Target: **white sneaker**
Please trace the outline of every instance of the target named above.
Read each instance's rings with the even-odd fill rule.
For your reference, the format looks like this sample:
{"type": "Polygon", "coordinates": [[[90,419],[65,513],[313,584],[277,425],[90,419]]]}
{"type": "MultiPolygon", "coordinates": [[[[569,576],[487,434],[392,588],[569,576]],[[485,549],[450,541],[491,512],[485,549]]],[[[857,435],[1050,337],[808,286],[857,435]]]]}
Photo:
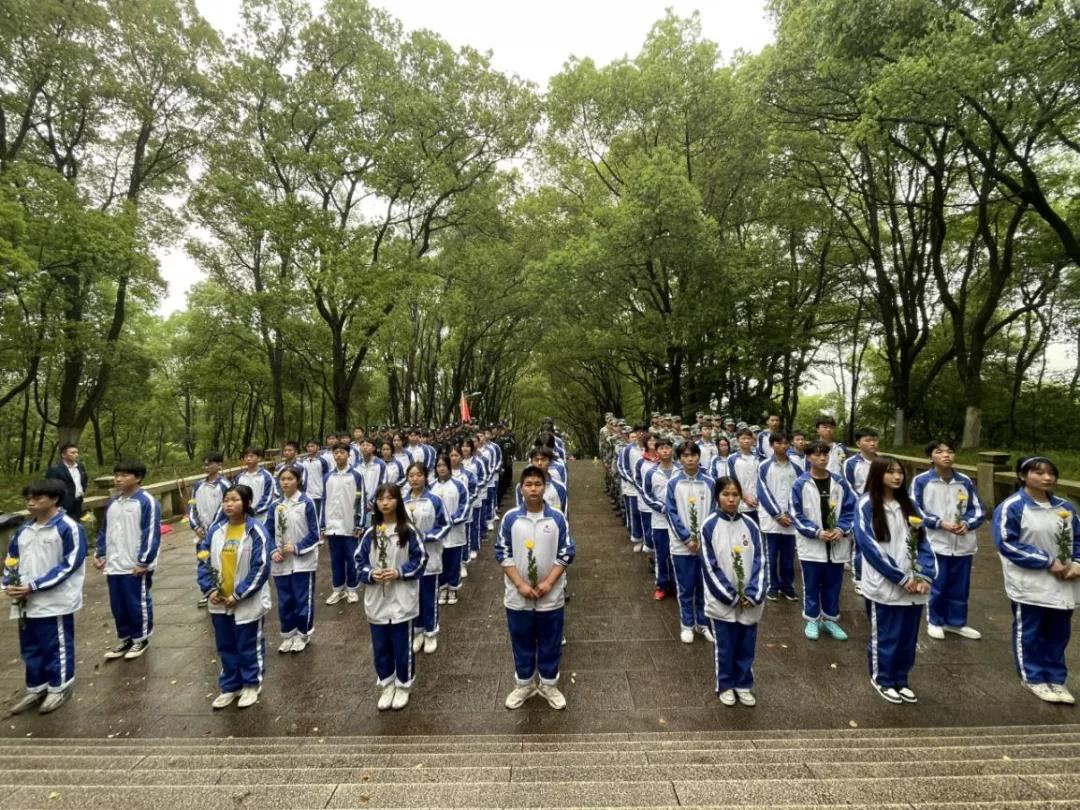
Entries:
{"type": "Polygon", "coordinates": [[[438,640],[436,636],[427,636],[423,636],[422,649],[425,654],[432,654],[437,650],[438,644],[438,640]]]}
{"type": "Polygon", "coordinates": [[[285,638],[279,646],[278,651],[281,654],[289,653],[292,652],[294,643],[294,637],[285,638]]]}
{"type": "Polygon", "coordinates": [[[942,626],[932,624],[928,624],[927,629],[927,635],[931,638],[940,640],[944,639],[944,630],[942,626]]]}
{"type": "Polygon", "coordinates": [[[390,709],[395,695],[395,685],[392,683],[383,688],[378,699],[377,705],[378,711],[385,711],[390,709]]]}
{"type": "Polygon", "coordinates": [[[341,601],[344,596],[344,591],[335,589],[326,600],[325,605],[335,605],[341,601]]]}
{"type": "Polygon", "coordinates": [[[448,591],[444,590],[440,590],[438,596],[438,604],[443,605],[447,604],[448,595],[448,591]]]}
{"type": "Polygon", "coordinates": [[[238,695],[238,692],[222,692],[212,702],[212,709],[219,709],[224,708],[232,704],[238,695]]]}
{"type": "Polygon", "coordinates": [[[712,634],[710,629],[704,625],[699,625],[695,627],[695,631],[704,637],[707,641],[711,643],[715,643],[715,639],[712,634]]]}
{"type": "Polygon", "coordinates": [[[916,694],[908,687],[903,687],[896,689],[897,693],[905,703],[917,703],[918,701],[916,694]]]}
{"type": "Polygon", "coordinates": [[[682,627],[680,631],[680,641],[687,644],[693,643],[694,639],[694,628],[682,627]]]}
{"type": "Polygon", "coordinates": [[[853,588],[856,595],[860,596],[864,595],[863,594],[862,586],[860,581],[854,581],[853,588]]]}
{"type": "Polygon", "coordinates": [[[478,558],[479,552],[475,550],[470,550],[469,555],[469,557],[470,561],[478,558]]]}
{"type": "Polygon", "coordinates": [[[401,710],[409,703],[409,691],[410,690],[395,686],[395,690],[391,702],[391,709],[396,710],[401,710]]]}
{"type": "Polygon", "coordinates": [[[240,708],[247,708],[257,703],[261,688],[260,686],[245,686],[241,691],[237,706],[240,708]]]}
{"type": "Polygon", "coordinates": [[[424,637],[422,633],[419,633],[414,635],[412,643],[412,647],[413,653],[420,653],[424,646],[424,637]]]}
{"type": "Polygon", "coordinates": [[[718,697],[721,703],[726,706],[735,706],[738,701],[734,689],[729,689],[720,693],[718,697]]]}
{"type": "Polygon", "coordinates": [[[516,686],[508,695],[504,703],[505,707],[512,710],[519,708],[529,699],[539,693],[534,682],[529,684],[516,686]]]}
{"type": "Polygon", "coordinates": [[[9,714],[14,715],[24,712],[36,706],[40,703],[48,696],[43,690],[43,692],[27,693],[9,708],[9,714]]]}
{"type": "Polygon", "coordinates": [[[460,578],[464,579],[468,577],[468,566],[463,563],[460,568],[460,578]]]}
{"type": "Polygon", "coordinates": [[[752,707],[756,705],[756,699],[751,690],[745,689],[735,689],[735,694],[738,701],[741,704],[748,707],[752,707]]]}
{"type": "Polygon", "coordinates": [[[452,590],[448,592],[447,600],[446,605],[454,605],[458,603],[458,596],[457,591],[452,590]]]}
{"type": "Polygon", "coordinates": [[[61,706],[68,700],[70,689],[66,689],[58,692],[49,692],[39,708],[38,713],[43,715],[53,712],[61,706]]]}
{"type": "Polygon", "coordinates": [[[291,652],[294,653],[298,653],[303,651],[309,643],[309,637],[302,635],[298,635],[294,637],[291,652]]]}
{"type": "Polygon", "coordinates": [[[1043,683],[1033,684],[1024,682],[1023,686],[1029,690],[1043,701],[1055,703],[1062,702],[1059,694],[1048,684],[1043,683]]]}
{"type": "Polygon", "coordinates": [[[551,708],[558,710],[566,708],[566,699],[556,685],[548,685],[541,683],[538,689],[540,695],[544,697],[551,708]]]}
{"type": "Polygon", "coordinates": [[[346,599],[347,603],[351,604],[355,604],[359,602],[359,595],[357,591],[353,590],[346,590],[346,599]]]}
{"type": "Polygon", "coordinates": [[[944,631],[955,634],[967,639],[976,640],[981,639],[981,633],[970,626],[966,625],[962,627],[953,627],[945,626],[944,631]]]}
{"type": "Polygon", "coordinates": [[[633,552],[638,553],[642,552],[643,546],[643,542],[633,542],[633,552]]]}
{"type": "Polygon", "coordinates": [[[1050,687],[1058,697],[1058,702],[1069,705],[1074,705],[1076,701],[1075,698],[1065,685],[1061,684],[1049,684],[1050,687]]]}

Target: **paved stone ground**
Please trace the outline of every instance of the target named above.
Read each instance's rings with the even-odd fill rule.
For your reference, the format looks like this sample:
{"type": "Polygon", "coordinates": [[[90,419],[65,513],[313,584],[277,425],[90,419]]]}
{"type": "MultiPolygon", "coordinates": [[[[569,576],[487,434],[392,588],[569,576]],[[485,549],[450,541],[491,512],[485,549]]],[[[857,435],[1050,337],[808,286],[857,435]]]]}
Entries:
{"type": "MultiPolygon", "coordinates": [[[[1075,722],[1076,710],[1041,703],[1018,686],[1009,649],[1009,608],[1002,591],[999,563],[988,536],[982,538],[974,576],[971,623],[985,633],[982,642],[923,638],[912,684],[921,697],[917,707],[884,704],[869,687],[865,651],[867,624],[860,601],[845,582],[842,623],[853,637],[846,643],[804,640],[799,603],[769,603],[761,628],[756,667],[758,706],[753,709],[721,707],[713,693],[712,647],[699,638],[691,645],[680,644],[675,601],[653,602],[645,557],[633,552],[603,493],[601,466],[587,461],[571,463],[572,527],[579,547],[572,569],[561,685],[570,705],[558,713],[536,698],[514,713],[501,706],[514,678],[502,604],[502,576],[488,543],[466,582],[459,605],[443,608],[439,651],[419,658],[417,684],[409,708],[399,713],[377,713],[369,634],[361,605],[327,607],[321,603],[329,591],[328,554],[321,559],[315,641],[301,656],[277,655],[277,614],[267,616],[268,662],[264,689],[257,707],[212,712],[208,703],[216,693],[217,665],[209,619],[197,608],[189,531],[169,534],[154,585],[156,629],[149,652],[140,660],[105,662],[101,656],[114,637],[103,576],[88,570],[86,606],[76,619],[77,677],[73,702],[51,716],[24,715],[0,721],[2,737],[107,737],[339,736],[393,734],[503,734],[691,731],[1058,724],[1075,722]]],[[[21,691],[22,671],[13,623],[0,636],[0,697],[13,698],[21,691]]],[[[1069,659],[1075,670],[1077,645],[1072,646],[1069,659]]]]}

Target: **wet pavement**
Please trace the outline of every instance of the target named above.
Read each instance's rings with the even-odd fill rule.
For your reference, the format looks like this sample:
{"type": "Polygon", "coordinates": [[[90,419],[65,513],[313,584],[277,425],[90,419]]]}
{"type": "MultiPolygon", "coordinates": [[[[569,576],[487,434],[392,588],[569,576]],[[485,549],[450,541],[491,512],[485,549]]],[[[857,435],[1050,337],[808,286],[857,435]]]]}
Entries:
{"type": "MultiPolygon", "coordinates": [[[[183,528],[164,537],[160,566],[153,585],[156,627],[148,653],[134,661],[103,661],[102,654],[115,640],[103,575],[87,570],[86,605],[76,618],[77,677],[72,701],[52,716],[22,715],[0,721],[3,737],[158,737],[427,735],[693,731],[1063,724],[1075,722],[1077,709],[1042,703],[1020,687],[1009,650],[1010,609],[1002,590],[1000,566],[989,537],[983,535],[973,577],[970,623],[985,633],[982,641],[920,639],[920,654],[911,681],[921,700],[916,706],[886,704],[870,690],[866,662],[867,623],[861,602],[845,581],[841,622],[852,637],[846,642],[805,640],[799,603],[768,603],[760,632],[755,669],[757,708],[723,708],[713,692],[712,647],[699,637],[690,645],[681,644],[675,600],[654,602],[646,557],[634,553],[604,493],[600,464],[584,460],[570,463],[572,523],[578,555],[571,569],[561,686],[568,700],[567,710],[558,713],[536,698],[515,712],[501,705],[514,681],[502,599],[502,575],[488,543],[471,567],[457,606],[440,606],[442,631],[437,653],[418,656],[417,679],[410,705],[402,712],[378,713],[368,630],[361,605],[323,605],[329,590],[328,554],[320,559],[316,627],[313,643],[300,655],[279,655],[276,611],[266,617],[267,667],[261,700],[254,708],[211,711],[218,668],[209,618],[197,605],[191,533],[183,528]]],[[[0,697],[14,700],[23,688],[14,621],[0,636],[0,697]]],[[[1077,644],[1068,658],[1076,670],[1077,644]]]]}

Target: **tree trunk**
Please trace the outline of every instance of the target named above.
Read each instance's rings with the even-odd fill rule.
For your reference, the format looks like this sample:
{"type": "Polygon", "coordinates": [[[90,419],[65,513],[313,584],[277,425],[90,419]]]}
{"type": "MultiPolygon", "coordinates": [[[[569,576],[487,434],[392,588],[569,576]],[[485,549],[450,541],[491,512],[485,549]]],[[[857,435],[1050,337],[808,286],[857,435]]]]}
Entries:
{"type": "Polygon", "coordinates": [[[893,444],[897,447],[908,445],[908,433],[907,416],[905,408],[901,407],[895,407],[895,417],[893,444]]]}
{"type": "Polygon", "coordinates": [[[980,447],[981,431],[982,410],[980,406],[976,405],[967,405],[965,412],[964,428],[961,448],[966,449],[974,449],[980,447]]]}
{"type": "Polygon", "coordinates": [[[90,418],[93,429],[96,460],[99,467],[104,467],[105,464],[104,455],[102,434],[98,412],[96,410],[91,412],[90,418]]]}

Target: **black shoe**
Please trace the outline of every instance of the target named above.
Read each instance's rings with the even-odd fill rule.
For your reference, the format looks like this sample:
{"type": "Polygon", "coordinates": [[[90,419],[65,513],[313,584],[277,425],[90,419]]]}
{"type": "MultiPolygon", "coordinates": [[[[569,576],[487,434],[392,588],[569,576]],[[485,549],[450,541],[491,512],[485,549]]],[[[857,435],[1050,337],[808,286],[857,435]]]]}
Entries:
{"type": "Polygon", "coordinates": [[[133,645],[133,641],[129,639],[120,642],[112,648],[107,651],[103,657],[107,660],[111,660],[123,658],[133,645]]]}
{"type": "Polygon", "coordinates": [[[794,591],[790,592],[785,591],[780,594],[788,601],[795,602],[799,601],[799,597],[794,591]]]}
{"type": "Polygon", "coordinates": [[[766,598],[768,601],[775,602],[778,600],[778,593],[775,591],[767,591],[766,598]]]}

